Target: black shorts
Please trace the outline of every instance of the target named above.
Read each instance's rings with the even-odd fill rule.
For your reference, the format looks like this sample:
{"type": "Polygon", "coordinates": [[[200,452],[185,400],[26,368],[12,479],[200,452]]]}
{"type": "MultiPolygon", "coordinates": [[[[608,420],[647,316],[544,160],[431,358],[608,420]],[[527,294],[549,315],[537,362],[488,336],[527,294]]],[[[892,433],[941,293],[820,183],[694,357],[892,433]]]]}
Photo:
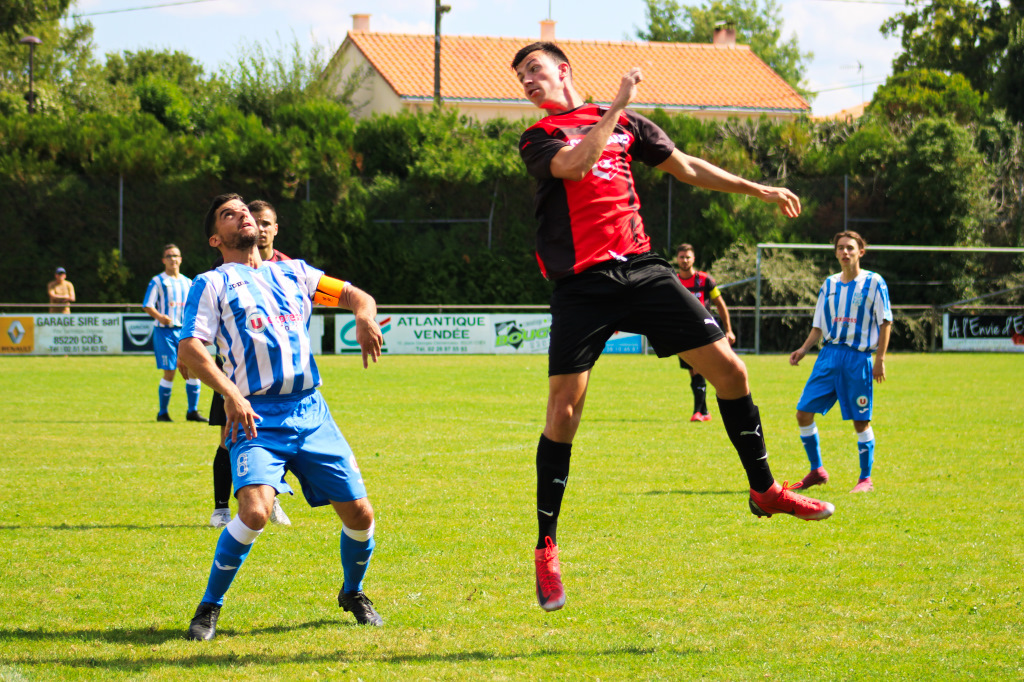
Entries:
{"type": "Polygon", "coordinates": [[[226,414],[224,404],[224,396],[214,390],[211,402],[208,421],[209,425],[220,427],[226,425],[226,414]]]}
{"type": "MultiPolygon", "coordinates": [[[[208,422],[210,426],[216,426],[221,427],[226,425],[226,414],[223,395],[214,390],[211,403],[208,422]]],[[[215,358],[215,362],[218,368],[223,372],[223,358],[218,354],[215,358]]]]}
{"type": "Polygon", "coordinates": [[[621,331],[645,335],[659,357],[666,357],[713,343],[726,336],[704,306],[682,285],[669,264],[661,257],[648,253],[630,257],[626,262],[612,261],[595,266],[581,273],[557,280],[551,299],[552,322],[549,351],[549,376],[584,372],[592,368],[612,334],[621,331]]]}

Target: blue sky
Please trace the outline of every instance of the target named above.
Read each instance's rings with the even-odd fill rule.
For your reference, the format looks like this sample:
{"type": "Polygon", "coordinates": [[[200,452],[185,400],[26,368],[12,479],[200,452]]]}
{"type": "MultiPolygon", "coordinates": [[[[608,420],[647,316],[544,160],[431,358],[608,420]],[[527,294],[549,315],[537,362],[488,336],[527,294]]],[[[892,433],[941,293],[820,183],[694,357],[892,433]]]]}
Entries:
{"type": "MultiPolygon", "coordinates": [[[[199,60],[211,72],[232,61],[246,41],[269,41],[271,45],[289,44],[296,38],[306,47],[316,43],[333,49],[339,47],[351,25],[351,14],[371,13],[371,31],[434,33],[433,4],[430,0],[214,0],[136,11],[105,13],[119,10],[163,4],[176,0],[79,0],[72,12],[83,14],[95,26],[95,44],[98,54],[145,48],[169,48],[184,51],[199,60]]],[[[885,19],[902,10],[902,1],[782,0],[786,36],[796,33],[802,50],[815,53],[806,77],[810,88],[823,91],[812,103],[814,114],[828,114],[870,99],[876,85],[891,73],[891,62],[899,47],[897,38],[883,39],[878,29],[885,19]]],[[[539,36],[539,21],[550,15],[556,22],[556,37],[569,39],[630,40],[645,22],[645,3],[640,0],[442,0],[453,7],[443,18],[443,33],[534,38],[539,36]]]]}

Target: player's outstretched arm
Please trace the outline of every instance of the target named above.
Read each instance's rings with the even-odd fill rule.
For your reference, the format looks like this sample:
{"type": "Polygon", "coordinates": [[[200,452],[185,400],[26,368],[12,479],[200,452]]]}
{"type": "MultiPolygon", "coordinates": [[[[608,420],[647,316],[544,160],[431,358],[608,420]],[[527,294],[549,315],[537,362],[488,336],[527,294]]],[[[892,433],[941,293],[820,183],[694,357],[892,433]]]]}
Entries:
{"type": "Polygon", "coordinates": [[[672,175],[682,182],[710,190],[748,195],[769,203],[777,204],[786,216],[792,218],[798,216],[801,211],[800,199],[792,192],[786,188],[772,187],[755,183],[730,173],[700,158],[689,156],[676,149],[668,159],[661,164],[657,168],[672,175]]]}
{"type": "Polygon", "coordinates": [[[600,158],[614,130],[621,113],[636,96],[637,86],[643,78],[639,68],[633,67],[623,75],[617,95],[609,108],[595,126],[591,129],[580,143],[573,147],[565,147],[552,158],[550,168],[552,175],[557,178],[578,181],[582,180],[600,158]]]}
{"type": "Polygon", "coordinates": [[[822,337],[822,330],[814,326],[802,346],[796,350],[792,352],[789,358],[789,363],[794,366],[797,366],[800,360],[804,358],[809,351],[815,346],[822,337]]]}
{"type": "Polygon", "coordinates": [[[180,340],[178,348],[179,365],[187,367],[191,375],[199,379],[213,389],[225,397],[226,431],[232,434],[232,442],[237,438],[237,426],[242,426],[247,437],[251,439],[256,437],[256,422],[259,418],[249,403],[237,388],[217,366],[207,351],[202,341],[193,337],[180,340]]]}
{"type": "Polygon", "coordinates": [[[315,303],[340,307],[350,310],[354,313],[356,320],[356,339],[361,348],[364,368],[368,367],[368,360],[372,358],[375,364],[380,355],[383,342],[383,335],[375,319],[377,312],[375,300],[367,293],[348,283],[324,275],[320,279],[313,297],[315,303]]]}
{"type": "Polygon", "coordinates": [[[370,358],[375,364],[380,356],[383,342],[383,336],[380,328],[375,319],[377,313],[376,302],[369,294],[349,284],[345,288],[341,305],[353,311],[356,319],[356,339],[361,349],[364,368],[368,368],[370,358]]]}

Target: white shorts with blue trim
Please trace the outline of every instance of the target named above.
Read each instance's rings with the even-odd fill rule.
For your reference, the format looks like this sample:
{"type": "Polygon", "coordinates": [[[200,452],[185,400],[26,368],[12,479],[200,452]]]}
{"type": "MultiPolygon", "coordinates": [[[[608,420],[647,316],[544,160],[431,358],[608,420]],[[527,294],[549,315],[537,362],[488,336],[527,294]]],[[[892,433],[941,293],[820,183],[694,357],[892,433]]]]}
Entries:
{"type": "Polygon", "coordinates": [[[300,393],[277,396],[260,395],[247,397],[260,419],[257,423],[257,438],[248,441],[242,431],[233,444],[229,435],[225,444],[230,453],[235,492],[248,485],[269,485],[279,493],[292,493],[292,488],[284,479],[285,470],[291,471],[299,481],[308,504],[313,507],[325,505],[332,501],[345,502],[364,498],[368,495],[354,455],[332,417],[326,402],[317,390],[311,389],[300,393]]]}
{"type": "Polygon", "coordinates": [[[838,400],[843,420],[868,421],[872,420],[873,398],[873,368],[871,352],[859,351],[844,345],[826,344],[820,352],[796,408],[804,412],[826,414],[838,400]]]}
{"type": "Polygon", "coordinates": [[[158,369],[173,371],[177,369],[177,355],[179,339],[181,328],[177,327],[170,328],[156,326],[152,337],[154,352],[158,369]]]}

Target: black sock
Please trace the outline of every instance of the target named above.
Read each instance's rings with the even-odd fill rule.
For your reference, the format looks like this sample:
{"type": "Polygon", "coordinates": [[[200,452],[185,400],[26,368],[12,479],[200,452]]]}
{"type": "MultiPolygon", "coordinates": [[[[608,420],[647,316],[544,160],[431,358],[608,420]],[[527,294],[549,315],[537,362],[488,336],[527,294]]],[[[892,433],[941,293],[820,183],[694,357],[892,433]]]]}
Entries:
{"type": "Polygon", "coordinates": [[[691,377],[690,385],[694,398],[694,413],[698,412],[702,414],[708,414],[706,402],[706,381],[702,375],[698,374],[691,377]]]}
{"type": "Polygon", "coordinates": [[[732,400],[718,399],[721,416],[729,437],[737,451],[747,475],[750,488],[760,493],[767,491],[774,482],[768,462],[762,427],[758,409],[749,394],[741,398],[732,400]]]}
{"type": "Polygon", "coordinates": [[[215,505],[215,509],[224,509],[228,508],[232,490],[232,476],[229,452],[222,446],[218,446],[213,463],[213,470],[215,505]]]}
{"type": "Polygon", "coordinates": [[[537,497],[538,509],[537,514],[539,530],[537,549],[545,548],[545,537],[550,537],[553,543],[557,544],[556,535],[557,524],[562,500],[567,483],[571,453],[571,443],[557,443],[541,435],[537,449],[536,463],[537,473],[537,497]]]}

